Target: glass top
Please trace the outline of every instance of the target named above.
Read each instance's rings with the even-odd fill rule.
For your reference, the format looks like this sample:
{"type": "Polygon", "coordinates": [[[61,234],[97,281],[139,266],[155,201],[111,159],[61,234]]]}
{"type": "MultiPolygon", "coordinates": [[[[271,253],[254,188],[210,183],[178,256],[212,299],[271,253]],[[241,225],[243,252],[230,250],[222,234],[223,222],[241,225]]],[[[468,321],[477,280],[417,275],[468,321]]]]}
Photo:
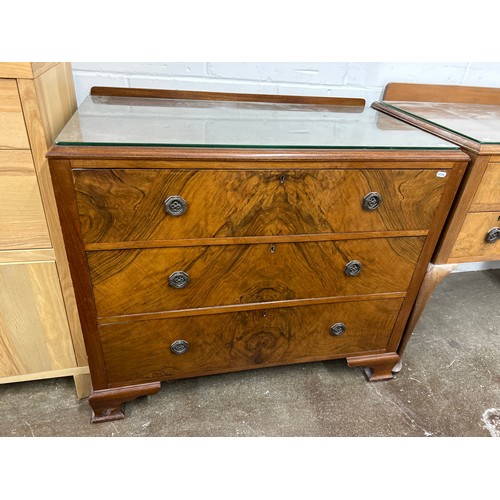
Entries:
{"type": "Polygon", "coordinates": [[[57,145],[161,146],[224,148],[352,148],[389,149],[457,149],[457,146],[369,108],[359,107],[272,103],[267,103],[120,97],[88,96],[67,124],[55,141],[57,145]]]}
{"type": "Polygon", "coordinates": [[[454,103],[448,103],[384,101],[384,104],[419,119],[456,133],[464,137],[483,144],[500,144],[500,106],[488,104],[454,103]]]}

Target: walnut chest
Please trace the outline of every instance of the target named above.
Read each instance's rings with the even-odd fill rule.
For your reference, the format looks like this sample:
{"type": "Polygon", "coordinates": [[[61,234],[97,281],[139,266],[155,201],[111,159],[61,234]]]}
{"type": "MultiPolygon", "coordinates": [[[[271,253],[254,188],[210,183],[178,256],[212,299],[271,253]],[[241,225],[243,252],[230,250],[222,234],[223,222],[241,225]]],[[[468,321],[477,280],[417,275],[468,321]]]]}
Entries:
{"type": "Polygon", "coordinates": [[[205,93],[133,89],[95,88],[59,136],[49,154],[49,163],[85,337],[93,386],[89,400],[95,421],[123,418],[122,404],[139,396],[158,392],[161,381],[277,365],[346,358],[348,365],[364,367],[370,381],[391,378],[408,317],[469,158],[457,146],[374,111],[357,99],[205,93]]]}

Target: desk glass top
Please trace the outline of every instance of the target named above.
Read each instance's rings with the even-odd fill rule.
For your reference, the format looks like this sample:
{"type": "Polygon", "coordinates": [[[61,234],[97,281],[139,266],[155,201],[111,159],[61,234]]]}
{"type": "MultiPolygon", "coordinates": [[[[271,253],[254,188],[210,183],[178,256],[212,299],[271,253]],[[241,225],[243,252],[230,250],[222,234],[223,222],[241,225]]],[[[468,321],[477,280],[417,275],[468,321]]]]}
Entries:
{"type": "Polygon", "coordinates": [[[440,127],[482,144],[500,144],[500,106],[487,104],[453,103],[407,102],[384,101],[385,104],[394,109],[399,110],[411,116],[440,127]]]}
{"type": "Polygon", "coordinates": [[[369,108],[358,107],[299,104],[211,101],[179,99],[88,96],[56,139],[56,145],[99,146],[160,146],[222,148],[287,148],[330,149],[334,148],[389,149],[435,149],[456,150],[457,146],[369,108]]]}

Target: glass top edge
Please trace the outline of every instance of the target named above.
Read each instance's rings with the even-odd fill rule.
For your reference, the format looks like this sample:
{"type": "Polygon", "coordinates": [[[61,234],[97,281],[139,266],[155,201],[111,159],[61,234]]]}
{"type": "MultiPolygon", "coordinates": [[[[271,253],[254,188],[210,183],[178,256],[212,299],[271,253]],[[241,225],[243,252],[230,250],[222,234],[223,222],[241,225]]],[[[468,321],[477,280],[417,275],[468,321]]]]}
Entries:
{"type": "Polygon", "coordinates": [[[76,142],[55,142],[55,146],[66,147],[116,147],[139,148],[155,148],[212,149],[256,149],[261,150],[284,149],[295,150],[293,149],[308,150],[341,150],[346,149],[353,150],[357,149],[364,150],[431,150],[454,151],[460,148],[452,143],[448,146],[375,146],[372,145],[366,146],[355,145],[357,146],[307,145],[263,145],[205,144],[171,144],[149,143],[122,143],[90,142],[86,143],[76,142]]]}
{"type": "MultiPolygon", "coordinates": [[[[401,106],[409,106],[428,105],[432,107],[442,106],[452,108],[453,106],[462,108],[462,110],[467,108],[471,109],[481,107],[488,108],[492,110],[500,112],[500,105],[492,104],[462,103],[434,102],[404,101],[381,101],[381,103],[408,116],[410,116],[428,124],[435,126],[481,145],[500,145],[500,122],[498,129],[495,129],[499,135],[499,139],[489,139],[479,138],[476,134],[472,134],[463,130],[457,130],[457,126],[453,127],[444,123],[443,120],[432,119],[416,112],[404,108],[401,106]]],[[[470,118],[463,117],[464,122],[470,118]]]]}

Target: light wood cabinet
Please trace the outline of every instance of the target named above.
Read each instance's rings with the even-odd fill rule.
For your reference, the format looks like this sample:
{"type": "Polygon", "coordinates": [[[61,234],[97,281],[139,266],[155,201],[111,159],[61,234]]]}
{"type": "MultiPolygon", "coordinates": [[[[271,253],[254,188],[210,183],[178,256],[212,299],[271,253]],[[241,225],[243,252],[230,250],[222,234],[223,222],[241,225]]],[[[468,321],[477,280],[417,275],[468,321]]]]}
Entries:
{"type": "Polygon", "coordinates": [[[0,384],[66,376],[74,376],[78,398],[90,394],[91,387],[87,359],[83,343],[81,328],[59,222],[56,215],[55,200],[45,155],[58,132],[77,108],[70,63],[0,63],[0,384]]]}

